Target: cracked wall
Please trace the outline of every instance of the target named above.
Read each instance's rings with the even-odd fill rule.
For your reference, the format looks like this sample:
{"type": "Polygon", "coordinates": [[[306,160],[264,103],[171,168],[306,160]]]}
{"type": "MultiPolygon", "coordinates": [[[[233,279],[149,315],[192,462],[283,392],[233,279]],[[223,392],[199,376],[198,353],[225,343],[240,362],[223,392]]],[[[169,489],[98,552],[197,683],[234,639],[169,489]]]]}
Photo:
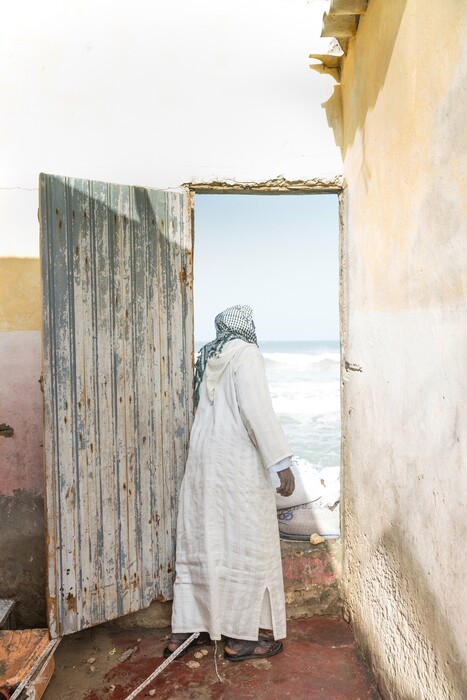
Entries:
{"type": "Polygon", "coordinates": [[[344,322],[347,363],[344,368],[343,445],[343,519],[345,542],[344,587],[348,614],[385,698],[393,700],[462,700],[467,686],[465,620],[467,616],[466,561],[462,554],[467,532],[464,501],[467,488],[465,464],[466,420],[462,415],[466,392],[464,371],[466,282],[465,231],[467,200],[465,106],[467,102],[467,7],[453,0],[427,5],[420,0],[372,0],[344,59],[341,78],[345,191],[344,279],[345,283],[344,322]]]}

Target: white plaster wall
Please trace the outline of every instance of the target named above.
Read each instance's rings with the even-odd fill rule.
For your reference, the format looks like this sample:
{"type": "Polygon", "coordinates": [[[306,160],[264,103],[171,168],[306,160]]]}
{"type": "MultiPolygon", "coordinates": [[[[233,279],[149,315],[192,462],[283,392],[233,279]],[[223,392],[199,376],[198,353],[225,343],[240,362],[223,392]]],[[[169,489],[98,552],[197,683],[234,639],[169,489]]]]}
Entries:
{"type": "Polygon", "coordinates": [[[467,562],[464,552],[467,535],[466,394],[465,350],[467,346],[466,300],[467,140],[464,109],[467,102],[467,51],[463,39],[467,31],[467,6],[454,0],[431,5],[429,13],[423,0],[372,0],[348,54],[342,76],[344,152],[344,175],[347,182],[345,222],[345,354],[343,427],[344,435],[343,513],[345,544],[344,586],[349,615],[386,699],[399,700],[460,700],[466,697],[467,681],[467,562]]]}
{"type": "Polygon", "coordinates": [[[321,16],[327,3],[322,0],[157,0],[41,0],[21,0],[1,10],[0,47],[2,109],[0,115],[0,256],[38,256],[37,177],[42,172],[165,188],[183,183],[218,180],[263,181],[281,176],[293,180],[340,173],[341,159],[321,105],[332,92],[332,79],[309,70],[309,52],[326,47],[330,41],[319,39],[321,16]]]}

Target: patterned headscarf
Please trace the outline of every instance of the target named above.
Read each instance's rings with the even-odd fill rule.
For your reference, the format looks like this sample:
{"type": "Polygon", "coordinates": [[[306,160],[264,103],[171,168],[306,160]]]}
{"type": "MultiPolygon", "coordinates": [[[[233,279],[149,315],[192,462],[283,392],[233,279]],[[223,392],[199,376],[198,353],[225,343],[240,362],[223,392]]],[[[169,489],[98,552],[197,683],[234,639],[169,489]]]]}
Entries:
{"type": "Polygon", "coordinates": [[[228,308],[217,315],[215,319],[216,339],[203,346],[199,352],[198,358],[195,365],[194,382],[195,406],[197,406],[199,401],[199,391],[208,359],[212,357],[218,357],[222,351],[227,342],[234,339],[240,339],[253,344],[257,344],[257,340],[255,326],[252,317],[252,311],[251,307],[244,305],[237,305],[228,308]]]}

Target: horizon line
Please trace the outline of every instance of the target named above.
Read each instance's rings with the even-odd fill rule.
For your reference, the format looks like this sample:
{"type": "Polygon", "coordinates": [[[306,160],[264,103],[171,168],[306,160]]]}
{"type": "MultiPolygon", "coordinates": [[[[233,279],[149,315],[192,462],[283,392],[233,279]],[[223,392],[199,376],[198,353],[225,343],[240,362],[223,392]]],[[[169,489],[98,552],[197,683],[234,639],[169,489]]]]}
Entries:
{"type": "MultiPolygon", "coordinates": [[[[302,343],[311,342],[340,342],[340,338],[320,338],[318,339],[259,339],[259,344],[267,342],[304,342],[302,343]]],[[[206,343],[210,342],[215,339],[213,337],[209,340],[200,340],[195,338],[195,343],[201,342],[206,343]]]]}

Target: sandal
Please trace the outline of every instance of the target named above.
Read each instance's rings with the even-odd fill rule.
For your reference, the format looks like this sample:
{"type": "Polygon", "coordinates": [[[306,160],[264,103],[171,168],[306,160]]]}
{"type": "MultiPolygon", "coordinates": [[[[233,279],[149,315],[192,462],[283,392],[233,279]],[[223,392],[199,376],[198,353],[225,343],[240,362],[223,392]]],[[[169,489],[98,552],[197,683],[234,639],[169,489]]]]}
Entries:
{"type": "Polygon", "coordinates": [[[224,659],[233,662],[238,662],[253,659],[264,659],[275,655],[279,653],[284,649],[281,641],[276,641],[261,636],[258,641],[245,641],[236,654],[227,653],[224,649],[224,659]],[[265,641],[270,642],[270,645],[264,653],[253,653],[260,643],[265,641]]]}
{"type": "MultiPolygon", "coordinates": [[[[211,644],[211,640],[209,634],[205,632],[203,632],[186,647],[177,657],[182,657],[192,649],[198,647],[206,646],[211,644]]],[[[170,657],[177,649],[170,650],[168,646],[164,649],[163,654],[164,658],[170,657]]],[[[180,642],[177,647],[178,648],[184,642],[180,642]]]]}

